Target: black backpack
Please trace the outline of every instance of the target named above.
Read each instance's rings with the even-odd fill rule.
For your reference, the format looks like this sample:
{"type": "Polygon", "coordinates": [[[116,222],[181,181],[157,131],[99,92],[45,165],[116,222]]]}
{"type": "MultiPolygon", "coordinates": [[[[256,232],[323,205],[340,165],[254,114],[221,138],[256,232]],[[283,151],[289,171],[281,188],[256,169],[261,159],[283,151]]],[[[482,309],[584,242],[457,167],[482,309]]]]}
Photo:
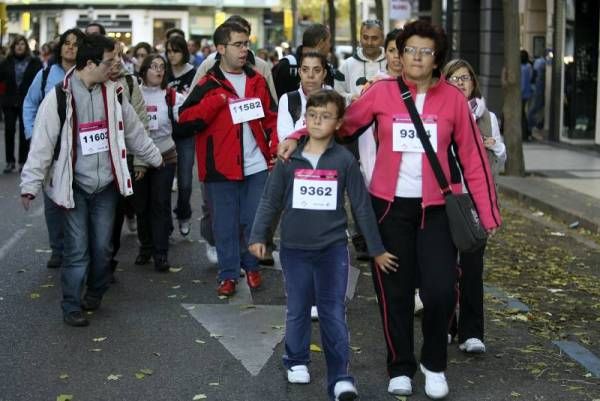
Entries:
{"type": "Polygon", "coordinates": [[[41,90],[41,98],[43,99],[45,96],[45,90],[47,83],[48,78],[50,71],[52,65],[48,65],[47,67],[42,70],[41,90]]]}
{"type": "Polygon", "coordinates": [[[288,92],[288,111],[292,118],[294,126],[299,119],[300,119],[302,110],[301,96],[299,91],[288,92]]]}

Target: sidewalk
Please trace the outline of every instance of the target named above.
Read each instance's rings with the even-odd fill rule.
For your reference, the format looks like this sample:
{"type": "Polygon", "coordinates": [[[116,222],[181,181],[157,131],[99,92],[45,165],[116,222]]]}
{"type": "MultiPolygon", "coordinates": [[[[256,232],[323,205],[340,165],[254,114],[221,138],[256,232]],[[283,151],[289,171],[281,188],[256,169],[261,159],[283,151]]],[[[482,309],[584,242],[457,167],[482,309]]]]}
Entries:
{"type": "Polygon", "coordinates": [[[531,175],[524,177],[515,177],[501,176],[498,180],[498,185],[501,193],[521,199],[530,205],[553,215],[569,224],[579,222],[580,226],[595,232],[600,232],[600,156],[593,151],[564,149],[560,147],[544,143],[525,143],[524,148],[524,153],[526,172],[531,175]]]}

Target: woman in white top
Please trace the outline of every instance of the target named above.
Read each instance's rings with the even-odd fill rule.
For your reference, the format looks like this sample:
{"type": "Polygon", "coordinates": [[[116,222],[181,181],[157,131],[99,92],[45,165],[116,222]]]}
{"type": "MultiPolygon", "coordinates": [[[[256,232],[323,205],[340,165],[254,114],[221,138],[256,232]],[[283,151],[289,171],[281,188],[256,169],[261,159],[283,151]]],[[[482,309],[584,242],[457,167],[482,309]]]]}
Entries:
{"type": "Polygon", "coordinates": [[[296,130],[305,127],[305,114],[307,97],[311,94],[323,88],[329,88],[324,84],[327,73],[327,59],[322,54],[314,52],[310,52],[303,55],[301,59],[299,73],[301,80],[299,90],[286,93],[280,98],[278,108],[277,130],[279,141],[282,142],[289,135],[296,130]]]}
{"type": "MultiPolygon", "coordinates": [[[[461,270],[459,278],[460,295],[458,320],[455,316],[449,335],[449,343],[457,333],[460,350],[469,353],[485,353],[484,336],[483,284],[483,273],[485,245],[481,249],[469,253],[461,252],[459,265],[461,270]]],[[[467,99],[474,118],[479,128],[494,178],[495,180],[506,159],[506,151],[495,114],[488,110],[479,88],[479,84],[473,68],[466,60],[456,59],[447,63],[442,73],[450,83],[455,86],[464,94],[467,99]]]]}
{"type": "Polygon", "coordinates": [[[169,270],[168,255],[169,236],[172,227],[171,212],[171,184],[174,177],[177,160],[177,155],[175,143],[172,137],[173,127],[179,106],[185,98],[173,89],[167,87],[165,60],[159,54],[153,54],[146,57],[140,67],[139,75],[143,82],[141,88],[145,103],[148,116],[148,133],[150,137],[161,152],[164,163],[160,168],[152,168],[141,164],[134,159],[135,178],[133,186],[138,227],[137,229],[140,246],[139,254],[134,262],[139,265],[146,264],[153,257],[156,270],[164,272],[169,270]]]}

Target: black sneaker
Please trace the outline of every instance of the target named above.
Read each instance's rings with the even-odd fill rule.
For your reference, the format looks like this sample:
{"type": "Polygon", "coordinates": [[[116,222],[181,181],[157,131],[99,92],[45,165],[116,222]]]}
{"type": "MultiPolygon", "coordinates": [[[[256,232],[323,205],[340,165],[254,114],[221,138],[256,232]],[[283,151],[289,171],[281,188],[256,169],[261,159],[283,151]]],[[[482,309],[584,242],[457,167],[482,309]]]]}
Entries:
{"type": "Polygon", "coordinates": [[[63,319],[66,324],[75,327],[84,327],[89,325],[89,321],[86,319],[81,311],[74,311],[72,312],[66,313],[63,315],[63,319]]]}
{"type": "Polygon", "coordinates": [[[140,253],[136,258],[134,263],[137,265],[144,265],[149,263],[151,259],[151,255],[148,255],[140,253]]]}
{"type": "Polygon", "coordinates": [[[53,252],[50,258],[47,263],[47,268],[50,269],[56,269],[61,267],[62,263],[62,256],[54,253],[53,252]]]}
{"type": "Polygon", "coordinates": [[[155,255],[154,257],[154,261],[155,269],[160,272],[166,272],[169,270],[170,266],[166,255],[155,255]]]}
{"type": "Polygon", "coordinates": [[[6,174],[11,173],[15,171],[15,163],[7,163],[7,164],[4,170],[2,171],[6,174]]]}
{"type": "Polygon", "coordinates": [[[100,308],[101,304],[102,298],[99,298],[90,296],[86,296],[82,299],[81,304],[81,306],[83,310],[88,311],[94,311],[100,308]]]}

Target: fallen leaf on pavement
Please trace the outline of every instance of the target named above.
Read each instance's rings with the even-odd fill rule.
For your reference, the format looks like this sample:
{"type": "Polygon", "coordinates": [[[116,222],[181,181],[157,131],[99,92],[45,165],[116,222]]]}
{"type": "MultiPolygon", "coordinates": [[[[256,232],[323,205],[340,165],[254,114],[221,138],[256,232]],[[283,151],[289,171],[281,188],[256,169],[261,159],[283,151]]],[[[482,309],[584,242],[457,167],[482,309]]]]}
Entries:
{"type": "Polygon", "coordinates": [[[513,397],[520,397],[521,394],[517,392],[513,391],[512,391],[510,395],[513,397]]]}
{"type": "Polygon", "coordinates": [[[207,396],[204,394],[198,394],[194,396],[192,400],[195,401],[200,400],[207,399],[207,396]]]}
{"type": "Polygon", "coordinates": [[[241,305],[240,308],[243,309],[256,309],[256,306],[251,304],[247,304],[249,305],[241,305]]]}
{"type": "Polygon", "coordinates": [[[93,341],[96,342],[102,342],[106,340],[108,338],[106,337],[100,337],[96,338],[93,338],[93,341]]]}
{"type": "Polygon", "coordinates": [[[56,401],[72,401],[73,399],[73,395],[67,394],[59,394],[61,395],[57,396],[56,401]]]}
{"type": "Polygon", "coordinates": [[[99,348],[92,348],[94,349],[89,349],[90,352],[100,352],[103,350],[99,348]]]}
{"type": "Polygon", "coordinates": [[[195,342],[199,344],[205,344],[206,342],[202,340],[198,339],[196,339],[195,342]]]}
{"type": "Polygon", "coordinates": [[[219,334],[211,333],[210,336],[212,338],[218,338],[216,339],[223,337],[223,335],[219,334]]]}
{"type": "Polygon", "coordinates": [[[146,375],[142,373],[138,372],[139,373],[135,373],[135,377],[138,379],[140,379],[140,380],[145,378],[146,375]]]}
{"type": "Polygon", "coordinates": [[[218,386],[221,384],[217,382],[212,382],[208,384],[210,385],[208,386],[218,386]]]}
{"type": "Polygon", "coordinates": [[[107,380],[111,381],[115,381],[119,380],[122,376],[121,374],[110,374],[107,378],[107,380]]]}
{"type": "Polygon", "coordinates": [[[154,373],[153,370],[149,369],[142,369],[141,368],[140,373],[142,373],[146,375],[152,375],[154,373]]]}
{"type": "Polygon", "coordinates": [[[180,285],[176,285],[174,286],[170,287],[173,289],[178,289],[182,286],[180,285]]]}
{"type": "Polygon", "coordinates": [[[394,397],[399,401],[407,401],[407,397],[406,396],[402,396],[398,395],[394,397]]]}
{"type": "Polygon", "coordinates": [[[64,374],[59,375],[59,379],[64,380],[69,378],[69,375],[65,373],[62,373],[64,374]]]}
{"type": "Polygon", "coordinates": [[[36,293],[31,293],[30,296],[31,299],[36,299],[40,298],[40,294],[36,293]]]}
{"type": "Polygon", "coordinates": [[[222,300],[227,299],[228,297],[224,295],[219,295],[218,298],[222,300]]]}
{"type": "Polygon", "coordinates": [[[322,352],[321,348],[317,345],[315,344],[311,344],[310,347],[310,351],[315,352],[322,352]]]}
{"type": "Polygon", "coordinates": [[[282,325],[272,325],[271,328],[277,330],[283,329],[285,327],[282,325]]]}
{"type": "Polygon", "coordinates": [[[169,271],[173,273],[177,273],[181,271],[184,268],[178,267],[171,267],[170,266],[169,271]]]}

